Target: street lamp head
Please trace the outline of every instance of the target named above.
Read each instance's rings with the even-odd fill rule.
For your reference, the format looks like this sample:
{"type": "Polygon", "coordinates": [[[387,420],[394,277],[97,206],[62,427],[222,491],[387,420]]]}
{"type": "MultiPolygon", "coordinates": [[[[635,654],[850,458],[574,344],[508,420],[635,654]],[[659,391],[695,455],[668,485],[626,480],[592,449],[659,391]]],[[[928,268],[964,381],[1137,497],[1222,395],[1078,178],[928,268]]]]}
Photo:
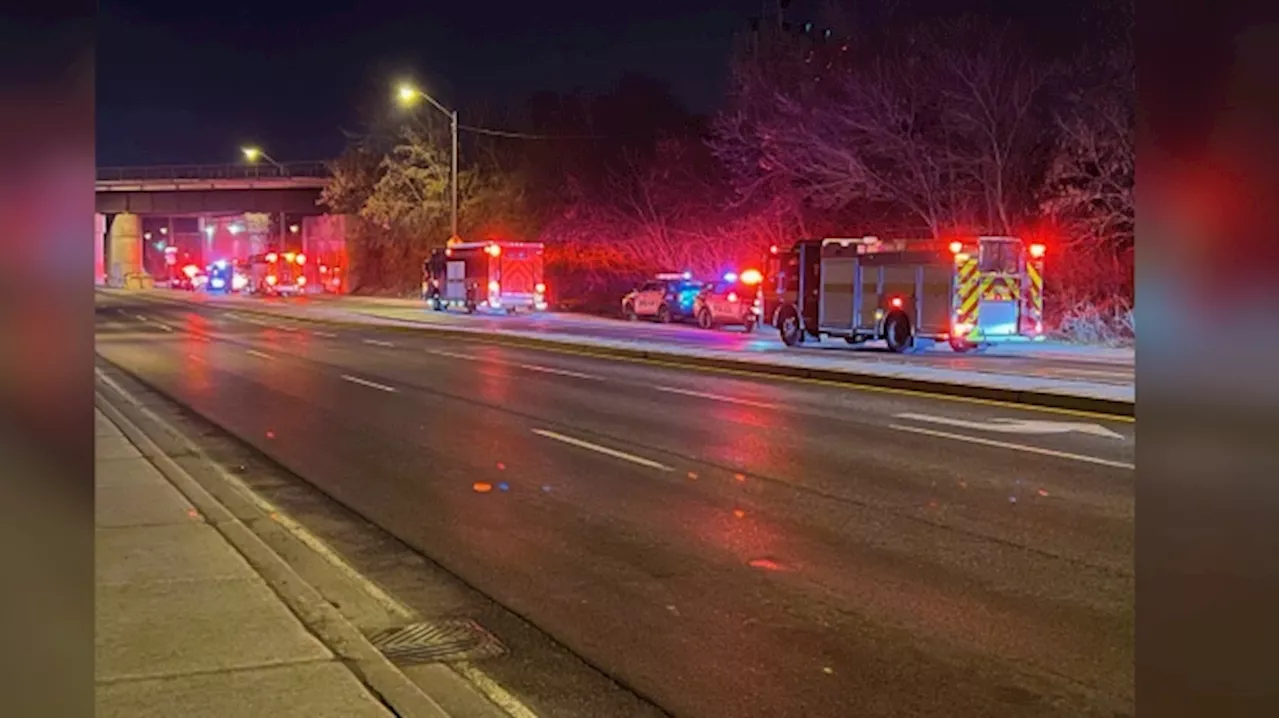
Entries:
{"type": "Polygon", "coordinates": [[[403,104],[410,104],[419,99],[421,92],[413,86],[408,84],[402,84],[398,89],[397,94],[399,101],[403,104]]]}
{"type": "Polygon", "coordinates": [[[262,154],[262,151],[256,147],[244,147],[240,149],[248,162],[256,162],[262,154]]]}

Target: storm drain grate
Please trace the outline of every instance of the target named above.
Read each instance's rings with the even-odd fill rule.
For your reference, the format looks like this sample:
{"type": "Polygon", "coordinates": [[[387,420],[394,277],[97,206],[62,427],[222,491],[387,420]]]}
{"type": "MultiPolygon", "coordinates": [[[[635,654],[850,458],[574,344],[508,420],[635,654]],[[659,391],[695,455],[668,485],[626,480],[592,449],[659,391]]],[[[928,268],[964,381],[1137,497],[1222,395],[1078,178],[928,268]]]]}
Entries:
{"type": "Polygon", "coordinates": [[[496,657],[506,652],[499,640],[471,619],[448,619],[416,623],[401,627],[381,630],[369,635],[369,640],[382,654],[395,663],[408,664],[472,660],[496,657]]]}

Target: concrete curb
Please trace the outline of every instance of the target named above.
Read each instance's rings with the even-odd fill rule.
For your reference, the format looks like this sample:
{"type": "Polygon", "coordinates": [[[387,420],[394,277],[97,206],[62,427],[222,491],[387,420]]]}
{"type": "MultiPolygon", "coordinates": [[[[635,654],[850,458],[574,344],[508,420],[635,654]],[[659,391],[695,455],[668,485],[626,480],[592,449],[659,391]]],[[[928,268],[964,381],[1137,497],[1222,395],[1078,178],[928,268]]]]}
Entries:
{"type": "MultiPolygon", "coordinates": [[[[1111,418],[1133,419],[1136,415],[1134,402],[1030,390],[1021,390],[969,385],[923,379],[895,377],[855,372],[755,362],[714,357],[704,357],[669,351],[612,347],[431,325],[410,326],[295,315],[252,307],[221,305],[234,311],[262,316],[348,328],[373,328],[412,332],[430,332],[468,338],[477,342],[580,354],[609,358],[619,358],[662,363],[698,369],[728,371],[770,377],[796,378],[843,384],[853,387],[868,387],[997,402],[1026,406],[1102,415],[1111,418]]],[[[190,306],[213,306],[178,299],[154,298],[158,302],[190,306]]]]}
{"type": "MultiPolygon", "coordinates": [[[[112,420],[178,491],[184,495],[206,518],[209,523],[238,551],[309,629],[327,645],[362,682],[399,716],[419,718],[450,718],[447,713],[373,646],[361,632],[330,604],[242,521],[163,451],[127,412],[110,399],[101,384],[95,392],[95,405],[112,420]]],[[[132,407],[138,413],[145,412],[133,398],[112,387],[119,403],[132,407]]]]}

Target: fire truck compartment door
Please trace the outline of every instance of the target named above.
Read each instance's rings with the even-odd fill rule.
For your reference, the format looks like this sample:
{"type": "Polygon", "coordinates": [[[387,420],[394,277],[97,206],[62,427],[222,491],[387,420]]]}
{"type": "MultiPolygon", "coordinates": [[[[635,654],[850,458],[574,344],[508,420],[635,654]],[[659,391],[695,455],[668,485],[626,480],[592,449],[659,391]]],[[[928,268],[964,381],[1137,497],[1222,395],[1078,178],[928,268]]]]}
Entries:
{"type": "Polygon", "coordinates": [[[446,300],[464,300],[466,296],[466,261],[448,261],[446,265],[446,280],[443,294],[446,300]]]}
{"type": "Polygon", "coordinates": [[[853,326],[855,276],[857,268],[857,260],[852,258],[824,258],[821,262],[821,292],[819,308],[819,327],[848,330],[853,326]]]}
{"type": "Polygon", "coordinates": [[[990,336],[1005,336],[1017,334],[1019,313],[1018,302],[1011,300],[980,300],[978,310],[977,325],[983,335],[990,336]]]}

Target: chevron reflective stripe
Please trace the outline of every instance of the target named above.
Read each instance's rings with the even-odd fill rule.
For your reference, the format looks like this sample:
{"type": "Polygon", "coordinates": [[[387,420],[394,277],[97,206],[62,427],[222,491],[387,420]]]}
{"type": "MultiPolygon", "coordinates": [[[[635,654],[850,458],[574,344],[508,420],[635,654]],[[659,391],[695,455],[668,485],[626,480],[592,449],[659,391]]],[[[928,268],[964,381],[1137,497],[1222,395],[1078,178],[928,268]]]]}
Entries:
{"type": "Polygon", "coordinates": [[[978,300],[980,295],[981,283],[977,269],[978,263],[976,258],[972,258],[959,265],[957,272],[956,295],[954,303],[956,310],[956,322],[961,323],[974,323],[976,319],[976,312],[978,300]]]}
{"type": "Polygon", "coordinates": [[[1002,275],[992,274],[983,277],[981,297],[984,300],[999,301],[1018,300],[1020,296],[1019,278],[1002,275]]]}
{"type": "Polygon", "coordinates": [[[1041,270],[1037,263],[1029,262],[1026,266],[1028,282],[1027,291],[1027,303],[1031,314],[1037,321],[1043,317],[1043,280],[1041,270]]]}

